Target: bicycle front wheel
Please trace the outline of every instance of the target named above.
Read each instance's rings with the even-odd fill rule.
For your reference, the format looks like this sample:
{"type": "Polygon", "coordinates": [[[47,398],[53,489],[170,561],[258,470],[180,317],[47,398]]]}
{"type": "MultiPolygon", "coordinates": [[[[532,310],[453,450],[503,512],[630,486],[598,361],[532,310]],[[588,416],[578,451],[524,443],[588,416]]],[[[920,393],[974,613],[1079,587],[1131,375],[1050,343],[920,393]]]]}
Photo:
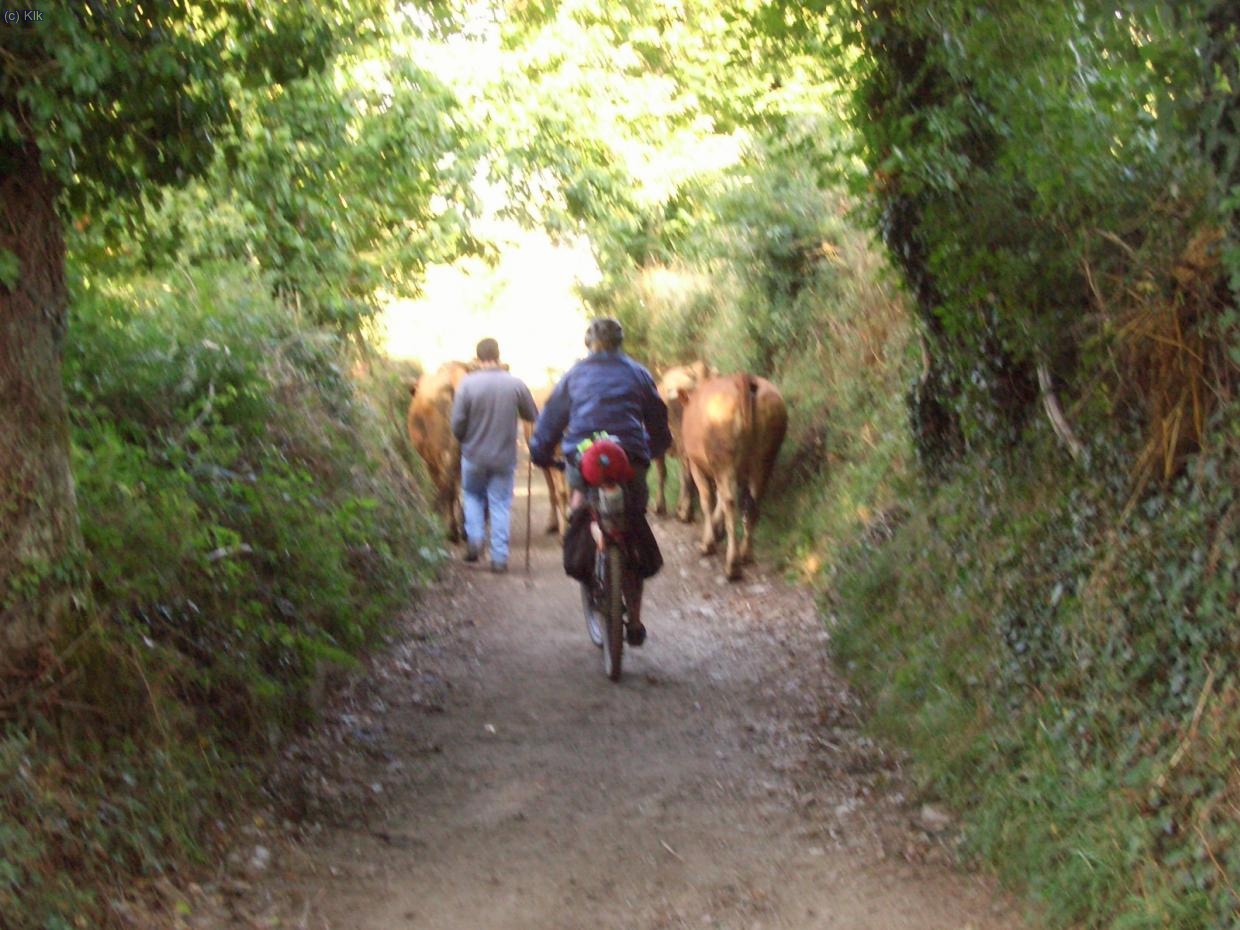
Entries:
{"type": "Polygon", "coordinates": [[[605,550],[604,577],[604,589],[602,603],[605,624],[603,650],[604,670],[611,681],[618,681],[621,674],[621,664],[624,638],[622,574],[623,570],[622,553],[618,546],[610,543],[605,550]]]}
{"type": "Polygon", "coordinates": [[[580,582],[580,590],[583,614],[588,634],[592,643],[600,649],[604,647],[604,623],[596,606],[597,598],[593,589],[593,583],[580,582]]]}

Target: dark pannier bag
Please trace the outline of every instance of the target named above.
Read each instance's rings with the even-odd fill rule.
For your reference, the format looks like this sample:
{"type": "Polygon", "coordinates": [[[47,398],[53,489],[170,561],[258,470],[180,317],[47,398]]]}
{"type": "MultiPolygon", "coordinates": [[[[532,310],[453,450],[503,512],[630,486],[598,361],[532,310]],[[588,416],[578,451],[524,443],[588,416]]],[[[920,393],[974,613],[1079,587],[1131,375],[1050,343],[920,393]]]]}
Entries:
{"type": "Polygon", "coordinates": [[[643,514],[629,529],[627,536],[629,543],[628,562],[643,580],[652,577],[660,571],[663,565],[663,557],[649,522],[643,514]]]}
{"type": "MultiPolygon", "coordinates": [[[[590,510],[582,506],[571,513],[563,542],[563,565],[565,573],[579,581],[590,581],[595,569],[597,546],[590,530],[590,510]]],[[[642,579],[652,577],[660,571],[663,564],[663,557],[649,523],[643,514],[629,529],[626,535],[629,544],[625,559],[642,579]]]]}
{"type": "Polygon", "coordinates": [[[579,507],[570,514],[563,542],[563,566],[566,574],[582,582],[588,582],[594,573],[597,547],[590,530],[590,510],[585,507],[579,507]]]}

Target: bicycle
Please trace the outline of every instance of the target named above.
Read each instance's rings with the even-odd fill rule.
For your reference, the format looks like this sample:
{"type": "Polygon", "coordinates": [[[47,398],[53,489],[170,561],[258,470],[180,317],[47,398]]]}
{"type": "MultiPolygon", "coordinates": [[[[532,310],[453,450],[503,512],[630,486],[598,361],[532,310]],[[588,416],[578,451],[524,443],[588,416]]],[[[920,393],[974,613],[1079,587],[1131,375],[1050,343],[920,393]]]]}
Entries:
{"type": "Polygon", "coordinates": [[[587,487],[584,504],[590,511],[590,531],[597,547],[594,572],[590,580],[580,583],[583,612],[591,641],[602,650],[604,671],[612,682],[618,681],[621,675],[622,657],[628,619],[623,580],[626,569],[626,506],[624,488],[617,484],[587,487]]]}

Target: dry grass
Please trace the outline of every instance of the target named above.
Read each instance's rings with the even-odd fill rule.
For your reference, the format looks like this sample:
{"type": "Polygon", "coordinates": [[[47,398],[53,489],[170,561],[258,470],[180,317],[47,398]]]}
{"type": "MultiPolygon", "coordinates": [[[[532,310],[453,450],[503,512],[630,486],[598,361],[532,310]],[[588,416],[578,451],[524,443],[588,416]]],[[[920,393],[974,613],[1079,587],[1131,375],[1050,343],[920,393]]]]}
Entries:
{"type": "Polygon", "coordinates": [[[1145,419],[1145,440],[1133,468],[1137,496],[1153,481],[1168,481],[1181,471],[1187,457],[1205,448],[1213,412],[1236,393],[1240,371],[1227,352],[1228,335],[1222,326],[1229,295],[1218,251],[1224,234],[1216,227],[1202,226],[1189,235],[1187,245],[1169,262],[1150,261],[1148,254],[1137,253],[1116,236],[1103,235],[1125,251],[1127,273],[1102,284],[1086,266],[1096,305],[1113,325],[1112,353],[1120,383],[1119,400],[1138,404],[1145,419]]]}

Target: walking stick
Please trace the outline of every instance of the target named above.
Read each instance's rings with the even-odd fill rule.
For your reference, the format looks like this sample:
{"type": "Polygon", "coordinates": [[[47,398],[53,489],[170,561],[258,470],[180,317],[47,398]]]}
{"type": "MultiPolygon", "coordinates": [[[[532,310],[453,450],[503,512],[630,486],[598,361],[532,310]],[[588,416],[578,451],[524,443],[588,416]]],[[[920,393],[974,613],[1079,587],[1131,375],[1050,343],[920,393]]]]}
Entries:
{"type": "Polygon", "coordinates": [[[527,493],[526,516],[525,557],[525,570],[528,577],[530,573],[531,518],[532,496],[532,460],[527,463],[527,493]]]}

